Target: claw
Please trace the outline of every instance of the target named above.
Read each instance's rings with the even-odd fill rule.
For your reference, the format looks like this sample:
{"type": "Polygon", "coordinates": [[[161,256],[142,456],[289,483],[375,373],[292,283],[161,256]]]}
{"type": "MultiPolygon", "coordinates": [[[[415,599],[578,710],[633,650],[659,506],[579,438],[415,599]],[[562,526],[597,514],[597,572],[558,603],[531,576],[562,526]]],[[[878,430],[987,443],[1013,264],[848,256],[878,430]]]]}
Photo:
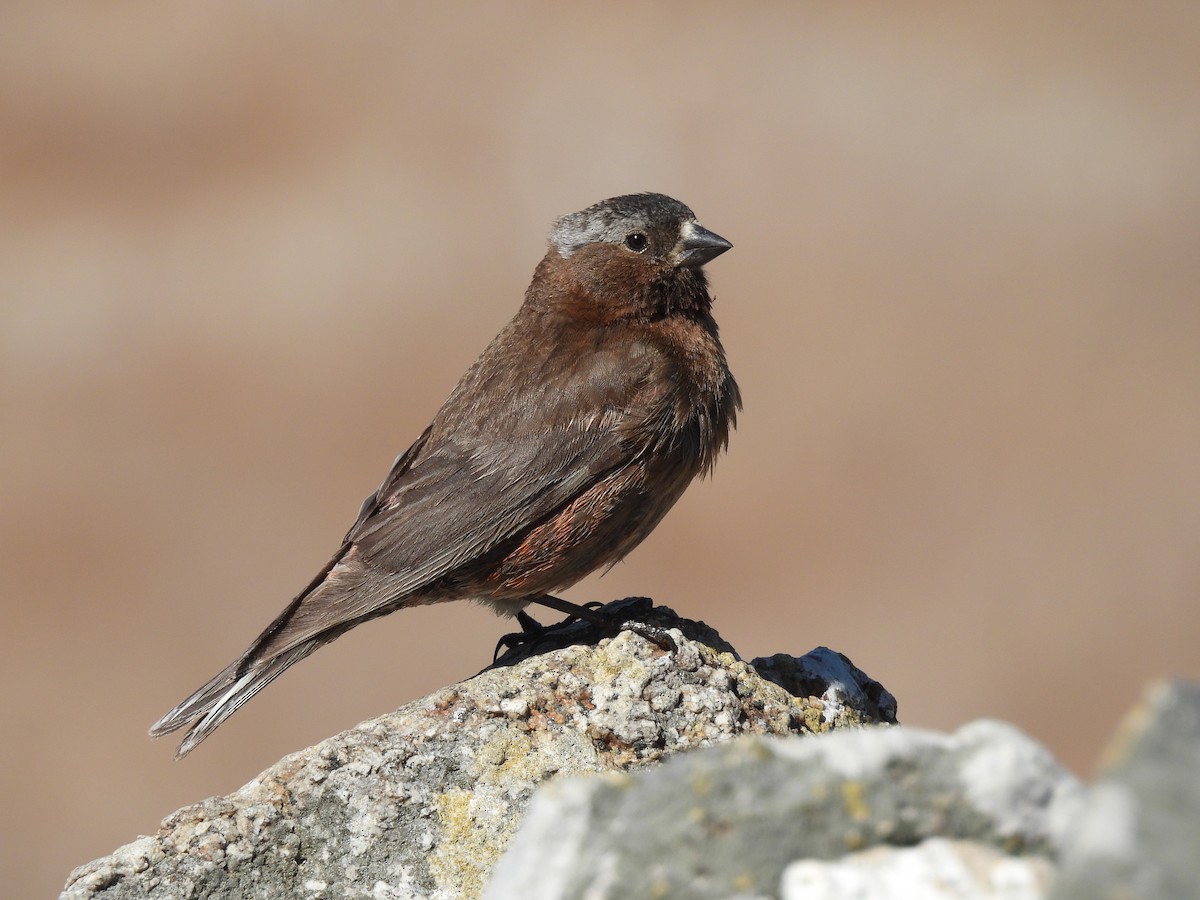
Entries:
{"type": "Polygon", "coordinates": [[[504,634],[498,639],[493,656],[493,664],[499,659],[502,651],[508,651],[543,636],[546,630],[546,626],[544,626],[523,610],[516,612],[517,620],[521,627],[521,631],[504,634]]]}
{"type": "MultiPolygon", "coordinates": [[[[568,613],[566,619],[548,626],[539,623],[523,611],[517,612],[517,619],[523,630],[503,635],[497,642],[493,656],[493,664],[497,664],[503,655],[521,648],[526,648],[533,653],[538,643],[544,640],[559,646],[555,633],[564,627],[580,621],[587,622],[596,638],[615,636],[622,631],[630,631],[650,642],[666,653],[678,650],[678,644],[666,629],[634,619],[621,622],[594,611],[608,605],[597,601],[576,605],[548,595],[541,595],[531,601],[568,613]]],[[[646,601],[646,608],[652,607],[651,602],[646,601]]],[[[643,610],[639,608],[635,611],[639,614],[643,610]]]]}
{"type": "Polygon", "coordinates": [[[654,644],[667,653],[675,652],[678,648],[677,643],[667,629],[634,620],[622,622],[617,631],[629,631],[634,633],[654,644]]]}

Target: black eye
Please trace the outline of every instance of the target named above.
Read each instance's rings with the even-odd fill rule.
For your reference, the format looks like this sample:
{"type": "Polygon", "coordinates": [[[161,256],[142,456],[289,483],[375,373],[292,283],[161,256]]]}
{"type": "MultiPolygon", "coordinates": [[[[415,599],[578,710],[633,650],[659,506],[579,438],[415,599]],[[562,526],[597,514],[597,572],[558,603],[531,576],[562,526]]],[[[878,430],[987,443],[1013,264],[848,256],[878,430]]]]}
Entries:
{"type": "Polygon", "coordinates": [[[644,251],[648,245],[648,241],[646,235],[640,232],[633,232],[626,236],[624,243],[630,250],[640,253],[644,251]]]}

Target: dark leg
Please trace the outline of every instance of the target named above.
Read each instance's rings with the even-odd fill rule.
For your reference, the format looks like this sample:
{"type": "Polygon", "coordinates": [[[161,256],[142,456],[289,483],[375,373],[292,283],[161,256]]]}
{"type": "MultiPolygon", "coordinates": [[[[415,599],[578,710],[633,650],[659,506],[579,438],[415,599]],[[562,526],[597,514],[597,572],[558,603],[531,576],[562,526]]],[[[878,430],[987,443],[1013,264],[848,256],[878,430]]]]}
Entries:
{"type": "Polygon", "coordinates": [[[522,629],[522,632],[526,634],[540,634],[545,630],[545,626],[538,622],[523,610],[516,612],[516,618],[522,629]]]}
{"type": "Polygon", "coordinates": [[[524,643],[539,639],[545,632],[547,628],[523,610],[516,612],[516,618],[521,627],[521,631],[508,633],[500,637],[495,648],[493,658],[493,663],[500,657],[502,650],[506,651],[514,648],[524,643]]]}
{"type": "Polygon", "coordinates": [[[605,628],[611,627],[611,620],[596,612],[588,606],[578,605],[550,595],[541,595],[529,598],[531,603],[536,603],[569,615],[568,622],[580,619],[588,621],[595,625],[605,628]]]}
{"type": "Polygon", "coordinates": [[[649,624],[631,620],[626,622],[618,623],[586,606],[575,604],[550,595],[545,594],[529,598],[529,601],[568,614],[573,619],[582,619],[595,625],[603,634],[628,630],[646,639],[666,652],[675,651],[677,647],[673,639],[666,630],[649,624]]]}

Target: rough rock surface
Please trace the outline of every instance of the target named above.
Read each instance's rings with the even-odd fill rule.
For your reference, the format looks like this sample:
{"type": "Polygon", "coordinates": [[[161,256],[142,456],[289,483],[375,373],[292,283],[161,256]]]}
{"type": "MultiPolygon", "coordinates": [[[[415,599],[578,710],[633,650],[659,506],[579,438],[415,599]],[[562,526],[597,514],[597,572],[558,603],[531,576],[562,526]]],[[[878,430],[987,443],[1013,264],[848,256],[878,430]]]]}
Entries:
{"type": "MultiPolygon", "coordinates": [[[[484,896],[489,900],[648,897],[820,900],[907,900],[914,897],[965,900],[1163,900],[1200,895],[1200,684],[1171,683],[1155,687],[1125,725],[1098,783],[1086,790],[1033,741],[1006,725],[977,721],[948,736],[908,729],[865,729],[803,738],[747,737],[672,759],[652,770],[588,779],[557,779],[536,796],[484,896]]],[[[783,669],[799,671],[796,664],[780,661],[783,669]]]]}
{"type": "Polygon", "coordinates": [[[895,700],[841,657],[826,650],[807,662],[773,658],[771,674],[806,672],[805,696],[794,696],[740,660],[713,630],[637,600],[610,604],[604,611],[618,622],[631,616],[671,630],[677,649],[668,652],[630,631],[598,641],[583,623],[552,629],[504,655],[502,665],[286,758],[234,793],[185,807],[166,819],[159,830],[73,872],[62,896],[72,900],[142,898],[446,898],[476,897],[508,842],[535,787],[552,775],[624,771],[678,752],[746,734],[795,735],[894,719],[895,700]]]}
{"type": "MultiPolygon", "coordinates": [[[[972,842],[986,859],[1005,854],[1053,855],[1082,803],[1082,788],[1042,747],[1009,726],[981,720],[949,736],[913,729],[848,730],[816,738],[747,738],[677,757],[652,770],[597,778],[556,780],[537,795],[485,895],[488,900],[549,900],[555,898],[685,897],[690,898],[779,897],[784,870],[796,860],[835,860],[870,847],[910,847],[934,836],[972,842]]],[[[935,862],[945,871],[965,869],[971,855],[961,849],[952,868],[945,854],[920,858],[928,870],[926,883],[937,883],[935,862]]],[[[1001,874],[1033,890],[1037,873],[1023,866],[1001,874]]],[[[910,897],[924,894],[851,892],[844,878],[845,893],[818,892],[815,896],[910,897]]],[[[791,873],[789,896],[801,897],[800,885],[811,869],[791,873]]],[[[891,873],[914,859],[892,858],[891,873]]],[[[980,892],[942,896],[1005,896],[980,892]]],[[[840,873],[825,871],[836,886],[840,873]]]]}
{"type": "Polygon", "coordinates": [[[1156,685],[1128,718],[1115,745],[1110,749],[1104,773],[1089,795],[1087,805],[1067,844],[1062,867],[1062,877],[1052,895],[1057,900],[1117,900],[1121,898],[1180,898],[1200,896],[1200,684],[1171,683],[1156,685]]]}

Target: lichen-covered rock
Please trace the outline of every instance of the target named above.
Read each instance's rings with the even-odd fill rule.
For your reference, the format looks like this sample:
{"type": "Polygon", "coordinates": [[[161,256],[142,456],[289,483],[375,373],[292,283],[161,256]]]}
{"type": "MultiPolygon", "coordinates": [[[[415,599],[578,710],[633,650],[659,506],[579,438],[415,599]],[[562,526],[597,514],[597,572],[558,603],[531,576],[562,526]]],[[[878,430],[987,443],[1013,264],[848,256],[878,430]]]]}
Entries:
{"type": "MultiPolygon", "coordinates": [[[[909,847],[932,837],[944,837],[1010,853],[1052,856],[1082,803],[1082,787],[1041,747],[1010,726],[981,720],[949,736],[915,729],[873,729],[839,732],[806,739],[748,737],[674,758],[651,771],[555,781],[537,795],[486,893],[487,900],[552,900],[650,897],[712,898],[781,896],[781,879],[787,866],[797,860],[835,860],[874,846],[909,847]]],[[[902,898],[916,895],[899,892],[865,895],[902,898]]]]}
{"type": "Polygon", "coordinates": [[[827,685],[809,683],[811,696],[793,696],[740,660],[712,630],[640,601],[622,601],[605,609],[616,620],[635,617],[670,630],[677,648],[669,652],[629,631],[597,642],[583,623],[552,629],[503,657],[499,666],[282,760],[237,792],[181,809],[163,822],[159,830],[73,872],[62,896],[71,900],[145,898],[455,898],[476,897],[515,830],[533,789],[552,775],[623,771],[680,751],[747,734],[800,734],[877,721],[881,716],[844,702],[844,685],[835,704],[819,699],[827,685]]]}

